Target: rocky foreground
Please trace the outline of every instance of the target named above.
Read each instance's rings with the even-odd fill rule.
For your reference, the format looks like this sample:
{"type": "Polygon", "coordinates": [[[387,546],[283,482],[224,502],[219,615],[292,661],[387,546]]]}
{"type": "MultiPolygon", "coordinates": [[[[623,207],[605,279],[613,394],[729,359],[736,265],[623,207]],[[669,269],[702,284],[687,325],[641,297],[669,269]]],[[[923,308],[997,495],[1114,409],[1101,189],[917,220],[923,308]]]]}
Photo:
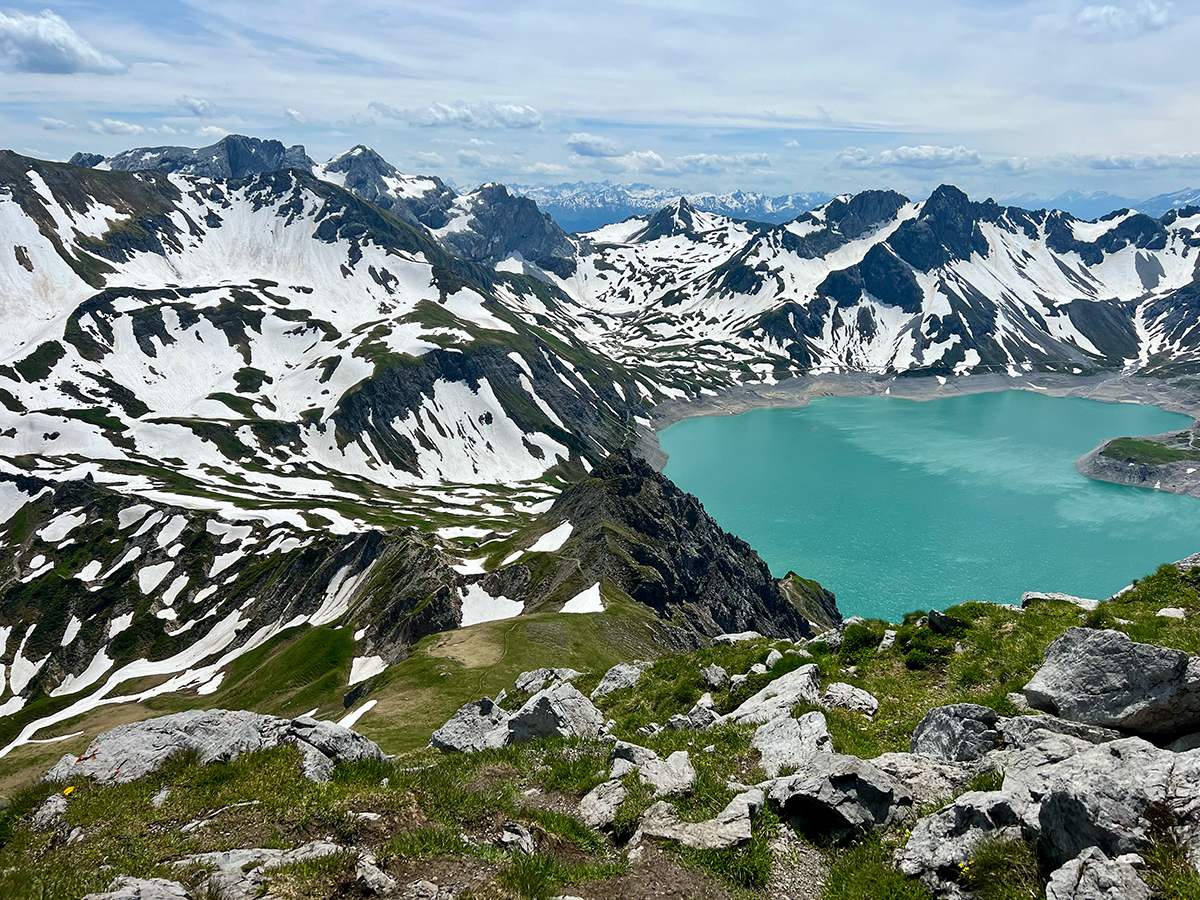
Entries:
{"type": "Polygon", "coordinates": [[[11,806],[0,825],[0,882],[36,888],[45,896],[105,900],[378,897],[416,898],[704,896],[970,898],[1044,897],[1048,900],[1193,898],[1200,877],[1200,657],[1162,644],[1194,646],[1199,608],[1190,570],[1166,567],[1122,596],[1104,602],[1031,595],[1024,609],[972,604],[909,618],[899,626],[855,620],[806,641],[772,640],[751,632],[717,636],[710,648],[588,674],[563,667],[527,671],[502,695],[468,703],[431,736],[431,748],[410,759],[388,760],[374,743],[348,729],[304,717],[290,720],[240,711],[189,712],[122,726],[97,737],[81,757],[66,756],[11,806]],[[71,861],[109,869],[69,875],[58,870],[71,861]],[[1019,658],[1040,647],[1028,670],[1019,658]]]}

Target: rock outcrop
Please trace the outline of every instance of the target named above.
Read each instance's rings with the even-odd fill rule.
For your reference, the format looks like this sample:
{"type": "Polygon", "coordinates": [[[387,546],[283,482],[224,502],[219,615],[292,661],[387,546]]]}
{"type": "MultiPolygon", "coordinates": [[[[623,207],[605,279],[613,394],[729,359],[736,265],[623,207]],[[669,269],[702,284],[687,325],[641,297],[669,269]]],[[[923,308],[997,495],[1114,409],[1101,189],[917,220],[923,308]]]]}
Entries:
{"type": "Polygon", "coordinates": [[[977,759],[1000,746],[1001,734],[995,728],[1000,716],[993,710],[976,704],[962,703],[932,709],[922,720],[914,731],[910,744],[911,753],[953,761],[968,761],[977,759]]]}
{"type": "Polygon", "coordinates": [[[735,710],[717,719],[717,723],[731,722],[741,724],[761,724],[789,714],[795,706],[803,702],[816,703],[819,698],[819,667],[814,664],[806,664],[775,679],[745,701],[735,710]]]}
{"type": "Polygon", "coordinates": [[[753,821],[763,808],[766,799],[762,790],[753,789],[737,795],[715,818],[699,822],[681,822],[675,808],[664,800],[654,804],[644,813],[639,825],[640,832],[645,836],[676,841],[685,846],[701,849],[723,849],[751,841],[753,821]]]}
{"type": "Polygon", "coordinates": [[[1172,736],[1200,730],[1200,657],[1189,658],[1183,651],[1134,642],[1123,632],[1071,627],[1048,647],[1043,666],[1023,690],[1030,706],[1076,722],[1107,727],[1145,736],[1172,736]]]}
{"type": "Polygon", "coordinates": [[[244,711],[195,710],[119,726],[98,736],[80,757],[66,755],[42,777],[44,781],[63,782],[82,776],[99,784],[125,784],[156,771],[171,757],[185,753],[196,753],[200,764],[233,760],[242,754],[292,744],[300,750],[304,776],[312,781],[327,782],[336,762],[386,758],[378,745],[354,731],[334,724],[303,717],[291,720],[244,711]]]}
{"type": "Polygon", "coordinates": [[[855,833],[903,821],[911,815],[913,796],[907,787],[868,761],[836,753],[821,753],[812,759],[798,775],[773,780],[768,791],[768,798],[779,807],[782,815],[804,832],[824,838],[840,839],[855,833]]]}
{"type": "Polygon", "coordinates": [[[761,753],[761,768],[772,778],[778,777],[783,769],[799,770],[821,753],[832,752],[833,746],[824,715],[819,712],[809,712],[798,718],[785,715],[758,726],[750,744],[761,753]]]}

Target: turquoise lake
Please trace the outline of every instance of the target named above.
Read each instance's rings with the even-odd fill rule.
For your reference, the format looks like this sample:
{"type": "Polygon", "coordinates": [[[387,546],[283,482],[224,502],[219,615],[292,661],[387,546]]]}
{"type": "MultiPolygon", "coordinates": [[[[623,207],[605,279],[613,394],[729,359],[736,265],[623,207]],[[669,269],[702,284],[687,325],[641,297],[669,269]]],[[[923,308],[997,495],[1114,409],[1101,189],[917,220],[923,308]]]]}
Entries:
{"type": "Polygon", "coordinates": [[[1165,432],[1188,426],[1190,418],[1152,407],[1043,396],[1014,390],[918,402],[886,397],[822,398],[801,409],[760,409],[732,417],[700,417],[682,421],[659,433],[660,446],[671,456],[664,472],[683,489],[696,495],[722,527],[751,543],[778,577],[791,569],[834,590],[842,613],[897,620],[907,611],[943,607],[970,599],[1014,604],[1026,590],[1055,591],[1102,599],[1166,562],[1200,551],[1200,499],[1094,481],[1076,473],[1073,461],[1108,437],[1165,432]]]}

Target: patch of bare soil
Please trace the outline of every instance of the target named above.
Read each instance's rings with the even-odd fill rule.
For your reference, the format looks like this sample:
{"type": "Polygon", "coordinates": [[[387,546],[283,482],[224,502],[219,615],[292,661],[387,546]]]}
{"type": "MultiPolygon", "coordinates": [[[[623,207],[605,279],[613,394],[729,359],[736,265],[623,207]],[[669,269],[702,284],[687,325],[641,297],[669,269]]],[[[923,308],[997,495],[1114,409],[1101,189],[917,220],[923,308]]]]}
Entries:
{"type": "Polygon", "coordinates": [[[821,853],[787,827],[781,827],[770,846],[775,862],[772,877],[764,895],[774,900],[814,900],[820,897],[828,876],[828,867],[821,853]]]}

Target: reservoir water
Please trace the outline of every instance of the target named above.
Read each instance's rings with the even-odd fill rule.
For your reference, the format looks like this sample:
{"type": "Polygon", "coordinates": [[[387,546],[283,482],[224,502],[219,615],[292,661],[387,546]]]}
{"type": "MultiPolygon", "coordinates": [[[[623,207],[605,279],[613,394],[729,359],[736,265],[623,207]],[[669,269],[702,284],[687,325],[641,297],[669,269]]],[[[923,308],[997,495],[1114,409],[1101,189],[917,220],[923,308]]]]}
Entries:
{"type": "Polygon", "coordinates": [[[791,569],[834,590],[842,613],[897,620],[906,612],[974,600],[1014,604],[1026,590],[1054,591],[1102,599],[1162,564],[1200,551],[1200,499],[1094,481],[1075,472],[1075,459],[1109,437],[1158,433],[1187,427],[1191,419],[1153,407],[1051,397],[1015,390],[918,402],[886,397],[821,398],[800,409],[758,409],[733,417],[698,417],[679,422],[659,433],[660,446],[671,456],[664,472],[683,489],[696,495],[723,528],[750,542],[778,577],[791,569]]]}

